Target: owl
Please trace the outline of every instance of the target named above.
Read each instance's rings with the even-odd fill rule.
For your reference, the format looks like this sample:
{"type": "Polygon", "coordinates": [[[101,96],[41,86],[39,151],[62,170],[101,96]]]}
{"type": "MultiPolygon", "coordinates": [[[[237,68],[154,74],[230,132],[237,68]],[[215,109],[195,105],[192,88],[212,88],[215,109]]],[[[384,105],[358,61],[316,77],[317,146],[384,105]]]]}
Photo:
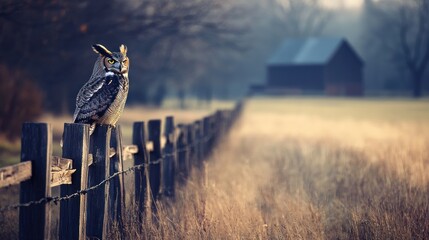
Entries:
{"type": "Polygon", "coordinates": [[[95,63],[91,77],[83,86],[78,93],[76,100],[76,106],[73,118],[74,123],[90,124],[90,134],[93,133],[96,124],[115,126],[123,111],[127,98],[129,87],[128,70],[129,72],[129,60],[127,56],[127,47],[122,44],[119,48],[120,52],[110,52],[107,48],[100,44],[94,44],[93,49],[99,56],[95,63]]]}

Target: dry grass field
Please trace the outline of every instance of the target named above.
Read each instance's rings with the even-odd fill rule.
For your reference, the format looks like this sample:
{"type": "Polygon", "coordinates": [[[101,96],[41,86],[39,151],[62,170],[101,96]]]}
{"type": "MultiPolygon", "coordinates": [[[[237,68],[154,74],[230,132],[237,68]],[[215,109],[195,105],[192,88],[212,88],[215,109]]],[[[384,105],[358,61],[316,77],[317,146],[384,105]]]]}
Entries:
{"type": "Polygon", "coordinates": [[[289,98],[291,99],[258,99],[249,101],[241,121],[207,163],[203,178],[200,173],[195,173],[186,186],[181,188],[175,201],[161,203],[154,224],[143,224],[143,233],[136,229],[137,222],[131,216],[126,227],[130,238],[158,239],[429,239],[429,102],[406,100],[374,100],[289,98]]]}
{"type": "MultiPolygon", "coordinates": [[[[139,223],[135,214],[127,214],[125,228],[128,239],[429,239],[429,101],[313,98],[293,98],[265,99],[261,98],[248,101],[242,117],[231,132],[206,163],[203,172],[194,172],[185,186],[178,187],[175,201],[161,201],[151,223],[139,223]]],[[[116,231],[112,231],[111,239],[119,238],[116,231]]],[[[183,121],[193,119],[182,116],[183,121]]],[[[128,118],[125,112],[123,122],[128,118]]]]}

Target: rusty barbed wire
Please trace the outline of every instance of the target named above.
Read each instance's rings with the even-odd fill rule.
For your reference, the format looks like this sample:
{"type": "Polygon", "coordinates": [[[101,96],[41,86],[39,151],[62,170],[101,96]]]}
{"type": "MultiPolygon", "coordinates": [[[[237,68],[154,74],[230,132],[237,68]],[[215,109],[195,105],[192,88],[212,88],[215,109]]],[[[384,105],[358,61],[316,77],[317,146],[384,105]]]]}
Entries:
{"type": "Polygon", "coordinates": [[[60,196],[54,197],[45,197],[40,199],[18,204],[14,204],[3,207],[0,208],[0,213],[25,207],[29,207],[35,205],[43,204],[47,204],[52,202],[56,204],[59,202],[68,200],[78,196],[83,195],[100,187],[109,182],[118,175],[125,174],[153,165],[160,164],[167,157],[175,156],[178,153],[188,151],[192,148],[200,144],[210,141],[215,136],[214,131],[198,141],[191,144],[183,148],[177,149],[172,153],[164,154],[159,158],[153,161],[149,161],[149,163],[144,163],[133,166],[125,170],[117,172],[111,175],[97,184],[93,186],[78,191],[72,194],[61,197],[60,196]]]}

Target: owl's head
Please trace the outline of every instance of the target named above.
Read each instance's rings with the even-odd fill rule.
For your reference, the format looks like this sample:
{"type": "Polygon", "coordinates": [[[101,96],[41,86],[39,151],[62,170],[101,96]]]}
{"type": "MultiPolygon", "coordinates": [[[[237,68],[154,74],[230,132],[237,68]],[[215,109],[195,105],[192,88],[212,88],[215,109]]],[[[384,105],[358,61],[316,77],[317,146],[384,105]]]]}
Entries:
{"type": "Polygon", "coordinates": [[[129,60],[127,56],[127,48],[124,44],[119,47],[120,52],[112,52],[107,49],[107,48],[100,44],[96,44],[92,46],[94,51],[99,54],[100,54],[103,66],[106,71],[108,71],[120,74],[128,74],[129,66],[129,60]]]}

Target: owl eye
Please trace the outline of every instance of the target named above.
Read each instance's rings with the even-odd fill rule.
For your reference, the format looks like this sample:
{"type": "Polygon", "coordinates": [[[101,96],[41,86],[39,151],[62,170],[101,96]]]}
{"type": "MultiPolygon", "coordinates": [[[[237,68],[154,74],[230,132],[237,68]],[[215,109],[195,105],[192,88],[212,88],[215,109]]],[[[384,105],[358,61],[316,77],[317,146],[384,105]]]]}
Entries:
{"type": "Polygon", "coordinates": [[[111,59],[108,59],[108,63],[111,64],[115,63],[115,60],[111,59]]]}

